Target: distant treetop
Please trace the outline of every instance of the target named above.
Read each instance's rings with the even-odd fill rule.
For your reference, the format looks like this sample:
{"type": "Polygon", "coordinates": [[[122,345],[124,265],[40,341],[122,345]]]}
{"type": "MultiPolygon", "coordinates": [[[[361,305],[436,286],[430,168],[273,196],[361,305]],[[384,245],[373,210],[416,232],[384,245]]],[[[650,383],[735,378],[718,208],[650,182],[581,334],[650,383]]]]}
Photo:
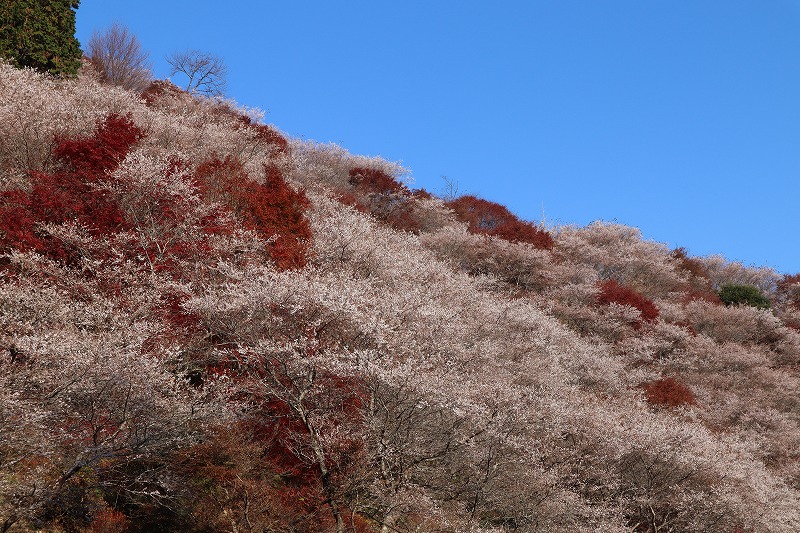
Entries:
{"type": "Polygon", "coordinates": [[[166,57],[166,61],[171,65],[170,77],[179,74],[186,77],[186,91],[192,94],[200,94],[211,97],[224,95],[227,84],[227,66],[222,58],[213,54],[198,50],[191,49],[180,52],[176,52],[166,57]]]}

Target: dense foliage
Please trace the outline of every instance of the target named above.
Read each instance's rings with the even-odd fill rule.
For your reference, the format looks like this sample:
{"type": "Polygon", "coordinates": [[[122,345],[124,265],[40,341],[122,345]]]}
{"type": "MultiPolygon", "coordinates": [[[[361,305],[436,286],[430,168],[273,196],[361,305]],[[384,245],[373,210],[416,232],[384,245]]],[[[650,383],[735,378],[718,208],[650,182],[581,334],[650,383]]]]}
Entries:
{"type": "Polygon", "coordinates": [[[79,5],[79,0],[5,0],[0,7],[0,57],[10,60],[19,67],[28,67],[58,75],[75,76],[80,66],[81,54],[80,44],[75,37],[75,10],[79,5]]]}
{"type": "Polygon", "coordinates": [[[771,304],[769,298],[762,293],[757,287],[751,285],[731,284],[725,284],[720,289],[718,294],[722,302],[726,305],[734,305],[743,304],[758,308],[765,309],[769,308],[771,304]]]}
{"type": "Polygon", "coordinates": [[[196,98],[166,82],[154,82],[142,95],[100,83],[90,71],[66,81],[0,64],[0,530],[55,531],[494,532],[795,532],[800,530],[800,373],[800,278],[711,257],[700,258],[643,239],[637,229],[599,221],[586,227],[540,228],[519,220],[502,207],[470,196],[451,202],[408,188],[407,170],[381,159],[354,155],[336,146],[293,140],[234,102],[196,98]],[[728,285],[753,286],[772,302],[771,308],[721,304],[713,289],[728,285]]]}
{"type": "MultiPolygon", "coordinates": [[[[630,288],[621,285],[614,280],[608,280],[599,284],[599,291],[597,300],[600,305],[609,305],[613,303],[633,307],[639,311],[641,319],[646,322],[654,322],[658,317],[659,311],[653,302],[630,288]]],[[[637,326],[641,324],[638,321],[637,326]]]]}
{"type": "Polygon", "coordinates": [[[447,202],[448,207],[452,209],[458,218],[467,223],[471,232],[498,236],[513,242],[522,242],[531,244],[538,249],[551,249],[553,245],[553,239],[547,232],[519,219],[505,207],[496,203],[470,195],[465,195],[447,202]]]}

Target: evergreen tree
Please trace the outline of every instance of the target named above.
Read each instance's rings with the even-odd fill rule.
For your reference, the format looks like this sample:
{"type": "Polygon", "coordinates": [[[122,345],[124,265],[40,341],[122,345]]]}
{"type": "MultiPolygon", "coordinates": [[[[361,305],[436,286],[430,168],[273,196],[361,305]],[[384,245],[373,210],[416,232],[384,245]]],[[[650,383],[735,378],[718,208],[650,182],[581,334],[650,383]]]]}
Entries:
{"type": "Polygon", "coordinates": [[[76,75],[80,65],[81,53],[80,44],[75,37],[75,11],[78,7],[80,0],[4,0],[0,5],[0,55],[19,67],[29,67],[59,75],[72,76],[76,75]]]}
{"type": "Polygon", "coordinates": [[[734,305],[743,304],[762,309],[766,309],[770,307],[771,303],[768,297],[763,294],[757,287],[749,285],[726,284],[721,287],[718,295],[725,305],[734,305]]]}

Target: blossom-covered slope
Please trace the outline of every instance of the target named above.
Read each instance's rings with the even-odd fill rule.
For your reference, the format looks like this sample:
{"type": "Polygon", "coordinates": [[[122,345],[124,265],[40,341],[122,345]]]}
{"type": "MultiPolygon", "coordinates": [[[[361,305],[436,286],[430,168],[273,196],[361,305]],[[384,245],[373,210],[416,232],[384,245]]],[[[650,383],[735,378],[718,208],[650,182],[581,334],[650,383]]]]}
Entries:
{"type": "Polygon", "coordinates": [[[504,208],[472,196],[442,199],[404,185],[404,168],[380,159],[353,155],[338,147],[291,140],[231,102],[194,99],[166,82],[156,82],[142,96],[102,85],[87,67],[78,80],[63,81],[0,64],[0,521],[2,531],[154,531],[387,532],[409,531],[800,532],[800,279],[713,258],[696,258],[642,238],[636,229],[608,223],[545,229],[519,220],[504,208]],[[718,292],[726,286],[754,289],[770,306],[722,301],[718,292]]]}

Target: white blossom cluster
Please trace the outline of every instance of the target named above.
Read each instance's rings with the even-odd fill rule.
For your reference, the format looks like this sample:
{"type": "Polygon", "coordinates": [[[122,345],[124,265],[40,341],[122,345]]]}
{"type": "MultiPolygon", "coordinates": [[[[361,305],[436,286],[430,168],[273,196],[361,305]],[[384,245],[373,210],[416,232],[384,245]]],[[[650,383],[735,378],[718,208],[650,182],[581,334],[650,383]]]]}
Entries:
{"type": "MultiPolygon", "coordinates": [[[[0,191],[30,188],[33,171],[52,172],[54,138],[88,136],[106,114],[129,114],[146,135],[99,187],[114,198],[131,227],[100,237],[75,222],[36,227],[76,256],[70,265],[31,251],[0,250],[0,522],[21,530],[51,527],[78,486],[170,512],[195,499],[213,503],[190,513],[213,530],[268,531],[356,530],[395,531],[800,532],[800,332],[790,326],[800,311],[780,299],[777,274],[712,257],[701,260],[708,277],[693,275],[666,246],[644,240],[636,229],[614,224],[555,228],[552,251],[467,232],[439,198],[412,200],[426,221],[419,235],[397,230],[338,201],[353,167],[373,168],[408,183],[406,169],[382,159],[352,155],[339,147],[292,140],[284,155],[236,120],[236,113],[257,116],[232,104],[167,92],[148,103],[133,94],[105,86],[86,74],[74,81],[56,80],[0,63],[0,191]],[[222,207],[205,199],[191,175],[198,163],[235,157],[255,180],[266,163],[275,165],[309,196],[312,237],[305,268],[279,271],[269,259],[263,242],[228,213],[217,221],[230,230],[214,233],[206,226],[222,207]],[[688,298],[691,290],[714,290],[724,283],[748,283],[772,295],[778,306],[765,310],[688,298]],[[275,448],[312,473],[322,502],[312,511],[298,503],[304,497],[270,461],[275,448]],[[653,301],[661,313],[655,321],[643,322],[638,308],[624,303],[598,304],[598,283],[612,279],[653,301]],[[652,402],[646,386],[669,376],[691,390],[694,400],[673,408],[652,402]],[[259,441],[241,427],[269,427],[259,441]],[[295,527],[280,521],[291,512],[295,527]]],[[[85,511],[84,526],[114,503],[97,497],[85,511]]]]}

